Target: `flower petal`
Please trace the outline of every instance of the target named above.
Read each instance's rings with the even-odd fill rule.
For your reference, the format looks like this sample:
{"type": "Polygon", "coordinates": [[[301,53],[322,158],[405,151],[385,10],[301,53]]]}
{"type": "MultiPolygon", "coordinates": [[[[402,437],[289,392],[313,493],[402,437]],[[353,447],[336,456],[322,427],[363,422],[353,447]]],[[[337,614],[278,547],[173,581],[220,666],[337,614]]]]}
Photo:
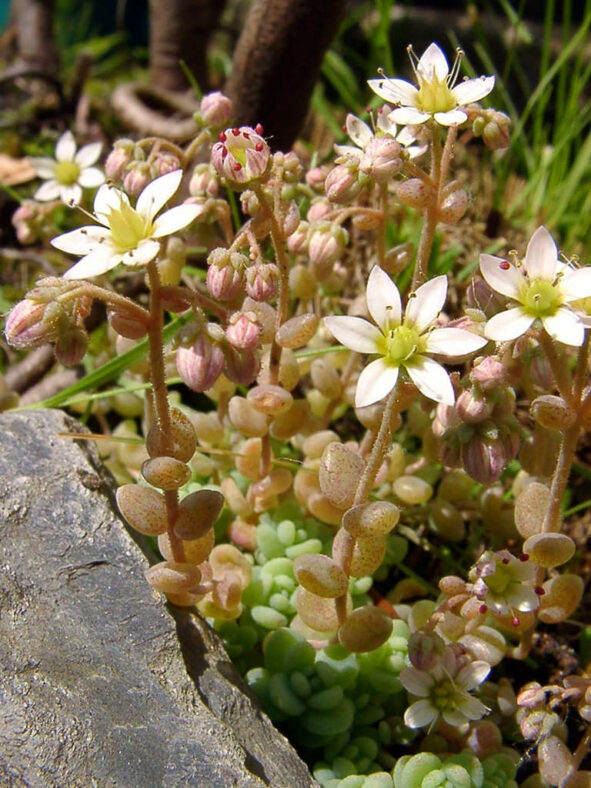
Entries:
{"type": "Polygon", "coordinates": [[[394,109],[388,116],[391,121],[401,125],[419,125],[431,119],[431,114],[411,107],[404,106],[394,109]]]}
{"type": "Polygon", "coordinates": [[[55,153],[57,162],[68,161],[73,161],[76,151],[76,143],[73,134],[68,130],[60,137],[56,145],[55,153]]]}
{"type": "Polygon", "coordinates": [[[338,342],[348,348],[360,353],[375,354],[380,352],[379,346],[384,337],[379,330],[367,320],[358,317],[342,316],[330,316],[323,319],[325,325],[338,342]]]}
{"type": "MultiPolygon", "coordinates": [[[[476,698],[467,695],[465,698],[457,702],[459,711],[469,720],[478,720],[485,716],[489,712],[489,708],[476,698]]],[[[443,714],[445,720],[445,713],[444,715],[443,714]]]]}
{"type": "Polygon", "coordinates": [[[82,196],[82,189],[77,183],[69,185],[60,185],[60,197],[64,204],[74,207],[80,203],[82,196]]]}
{"type": "Polygon", "coordinates": [[[368,142],[373,138],[373,134],[369,126],[359,118],[351,113],[348,113],[346,119],[346,126],[347,132],[352,141],[360,148],[363,149],[368,142]]]}
{"type": "Polygon", "coordinates": [[[94,211],[101,222],[108,225],[108,218],[111,210],[119,210],[122,201],[129,205],[129,199],[125,193],[110,184],[103,184],[97,192],[94,201],[94,211]]]}
{"type": "Polygon", "coordinates": [[[492,667],[486,662],[482,660],[478,660],[460,669],[455,678],[455,683],[467,691],[474,689],[480,685],[486,679],[492,667]]]}
{"type": "Polygon", "coordinates": [[[528,244],[525,257],[525,267],[529,278],[533,279],[537,278],[549,281],[553,281],[558,269],[558,255],[556,245],[548,230],[544,226],[540,226],[533,234],[528,244]]]}
{"type": "Polygon", "coordinates": [[[396,384],[399,373],[399,368],[394,366],[387,365],[382,358],[378,358],[365,367],[359,377],[356,390],[355,399],[355,407],[363,407],[374,404],[388,395],[392,390],[396,384]]]}
{"type": "Polygon", "coordinates": [[[464,105],[478,101],[486,96],[493,90],[495,83],[495,76],[482,76],[477,78],[464,80],[456,85],[451,92],[459,105],[464,105]]]}
{"type": "Polygon", "coordinates": [[[404,715],[404,721],[406,726],[410,728],[421,728],[430,725],[439,715],[438,710],[432,705],[431,701],[424,699],[413,703],[406,711],[404,715]]]}
{"type": "Polygon", "coordinates": [[[146,219],[151,220],[177,191],[180,185],[183,175],[183,171],[179,169],[166,174],[156,179],[146,186],[139,196],[136,205],[136,211],[146,219]]]}
{"type": "Polygon", "coordinates": [[[197,217],[201,210],[201,206],[190,204],[182,204],[171,209],[162,214],[154,223],[151,235],[154,238],[160,238],[175,233],[188,225],[197,217]]]}
{"type": "Polygon", "coordinates": [[[431,43],[422,55],[417,65],[417,71],[420,76],[431,82],[435,76],[439,82],[444,81],[449,72],[449,67],[448,62],[443,52],[436,43],[431,43]]]}
{"type": "Polygon", "coordinates": [[[443,275],[434,278],[419,287],[411,296],[408,301],[405,313],[404,322],[415,326],[420,334],[433,323],[445,303],[447,292],[447,276],[443,275]]]}
{"type": "Polygon", "coordinates": [[[538,609],[540,601],[538,596],[532,587],[523,584],[519,584],[514,591],[512,591],[506,595],[508,604],[513,608],[521,612],[530,612],[538,609]]]}
{"type": "Polygon", "coordinates": [[[367,306],[370,314],[383,333],[386,333],[389,329],[400,325],[402,311],[400,295],[396,285],[385,271],[376,265],[370,273],[367,284],[366,295],[367,306]]]}
{"type": "Polygon", "coordinates": [[[30,157],[28,160],[37,175],[44,179],[53,178],[55,173],[56,161],[47,157],[35,157],[37,158],[30,157]]]}
{"type": "Polygon", "coordinates": [[[51,240],[52,246],[66,253],[81,255],[86,255],[94,251],[110,237],[110,231],[106,228],[95,225],[80,228],[61,235],[51,240]]]}
{"type": "Polygon", "coordinates": [[[157,256],[160,250],[160,245],[156,240],[145,239],[139,242],[136,248],[123,254],[121,261],[126,265],[135,267],[145,265],[157,256]]]}
{"type": "Polygon", "coordinates": [[[492,289],[499,293],[515,300],[518,300],[519,294],[525,284],[525,279],[520,270],[503,259],[498,257],[487,254],[480,254],[480,269],[483,276],[486,281],[492,289]]]}
{"type": "Polygon", "coordinates": [[[84,169],[94,164],[99,158],[102,148],[102,142],[95,142],[82,147],[75,155],[74,159],[81,169],[84,169]]]}
{"type": "Polygon", "coordinates": [[[468,116],[465,112],[459,109],[453,109],[446,112],[436,112],[433,116],[437,123],[443,126],[448,127],[454,125],[459,125],[465,122],[468,116]]]}
{"type": "Polygon", "coordinates": [[[34,194],[34,199],[41,201],[49,201],[59,199],[60,195],[60,185],[56,179],[51,179],[42,184],[41,185],[34,194]]]}
{"type": "Polygon", "coordinates": [[[97,187],[104,183],[105,177],[103,173],[100,169],[93,167],[88,167],[82,170],[78,178],[78,183],[85,188],[92,188],[97,187]]]}
{"type": "Polygon", "coordinates": [[[429,353],[433,353],[448,356],[464,356],[481,348],[487,344],[488,340],[468,330],[452,327],[447,328],[435,329],[426,335],[426,349],[429,353]]]}
{"type": "Polygon", "coordinates": [[[413,667],[407,667],[402,670],[400,674],[400,680],[406,690],[414,695],[418,697],[428,697],[429,691],[433,684],[431,677],[424,671],[420,671],[413,667]]]}
{"type": "Polygon", "coordinates": [[[401,79],[382,78],[368,80],[369,87],[381,98],[388,103],[414,106],[417,104],[419,92],[415,86],[409,82],[401,79]]]}
{"type": "Polygon", "coordinates": [[[561,307],[554,315],[541,318],[545,330],[552,338],[564,344],[574,346],[581,346],[584,340],[585,328],[578,315],[573,311],[566,307],[561,307]]]}
{"type": "Polygon", "coordinates": [[[520,306],[502,312],[494,316],[486,323],[484,332],[486,337],[495,341],[502,342],[514,339],[524,334],[534,322],[534,317],[527,315],[520,306]]]}
{"type": "Polygon", "coordinates": [[[427,357],[419,355],[415,357],[411,363],[404,365],[411,379],[424,396],[432,400],[449,405],[453,405],[455,401],[455,397],[452,385],[448,374],[442,366],[433,360],[427,357]]]}
{"type": "Polygon", "coordinates": [[[100,275],[113,268],[121,262],[122,257],[120,254],[114,253],[112,247],[106,246],[84,257],[70,269],[63,274],[63,278],[70,279],[84,279],[100,275]]]}
{"type": "Polygon", "coordinates": [[[564,272],[560,279],[559,289],[563,296],[563,301],[568,302],[585,298],[591,296],[591,268],[583,268],[574,271],[570,269],[564,272]]]}

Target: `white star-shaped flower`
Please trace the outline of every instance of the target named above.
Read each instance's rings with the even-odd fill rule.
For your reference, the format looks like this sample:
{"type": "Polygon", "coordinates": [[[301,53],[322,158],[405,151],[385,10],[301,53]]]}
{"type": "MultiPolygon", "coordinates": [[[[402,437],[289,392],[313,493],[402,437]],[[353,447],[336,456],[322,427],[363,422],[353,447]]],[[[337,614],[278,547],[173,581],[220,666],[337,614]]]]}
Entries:
{"type": "Polygon", "coordinates": [[[70,205],[79,203],[82,197],[82,188],[94,188],[99,186],[106,180],[102,170],[92,166],[98,160],[102,147],[100,142],[92,143],[81,148],[77,151],[75,139],[70,131],[66,131],[57,142],[55,152],[55,160],[47,157],[30,158],[30,162],[37,175],[46,181],[37,190],[34,195],[34,199],[41,201],[48,201],[60,199],[65,203],[70,205]]]}
{"type": "Polygon", "coordinates": [[[585,325],[581,315],[568,305],[591,295],[591,268],[575,269],[559,261],[556,245],[548,230],[542,226],[536,230],[529,242],[523,264],[518,267],[501,258],[486,254],[480,256],[480,269],[483,276],[493,290],[511,299],[511,308],[494,316],[485,325],[485,336],[499,342],[512,340],[524,334],[536,321],[540,321],[545,331],[554,339],[568,345],[579,346],[584,342],[585,325]]]}
{"type": "Polygon", "coordinates": [[[51,241],[52,245],[64,252],[83,256],[81,260],[65,273],[63,277],[78,279],[96,276],[110,270],[120,263],[130,266],[139,266],[148,264],[160,251],[159,239],[177,232],[195,219],[199,211],[199,206],[186,204],[175,207],[155,218],[164,205],[177,191],[183,175],[182,170],[176,170],[158,178],[149,184],[138,197],[135,209],[131,207],[126,193],[104,184],[97,193],[94,203],[94,213],[99,225],[86,226],[57,237],[51,241]]]}
{"type": "Polygon", "coordinates": [[[352,113],[347,114],[345,126],[347,133],[354,145],[335,145],[335,150],[339,155],[352,157],[361,159],[369,143],[374,139],[389,138],[393,139],[403,147],[410,158],[416,158],[426,151],[428,145],[417,145],[417,135],[410,129],[405,127],[399,130],[396,124],[391,119],[387,112],[378,110],[376,128],[373,132],[369,125],[352,113]]]}
{"type": "Polygon", "coordinates": [[[480,100],[489,94],[493,89],[495,81],[494,76],[485,76],[456,83],[458,75],[461,56],[460,51],[450,73],[446,57],[437,44],[431,43],[419,60],[409,47],[409,52],[418,87],[405,80],[389,78],[372,79],[367,82],[374,92],[381,98],[389,103],[399,105],[389,116],[392,121],[406,125],[416,125],[421,124],[432,118],[443,127],[463,123],[469,117],[461,107],[480,100]]]}
{"type": "Polygon", "coordinates": [[[452,357],[466,355],[484,346],[487,340],[466,330],[452,327],[436,328],[431,327],[445,303],[447,292],[447,276],[438,276],[419,287],[409,299],[404,317],[402,317],[401,298],[397,287],[383,270],[377,266],[372,269],[368,280],[366,296],[368,310],[377,326],[362,318],[346,316],[331,316],[324,319],[325,324],[336,339],[345,346],[359,353],[380,355],[362,371],[357,384],[355,403],[358,408],[370,405],[384,398],[396,384],[401,367],[405,369],[411,380],[424,395],[434,401],[452,405],[455,399],[452,385],[446,369],[428,356],[434,354],[452,357]]]}

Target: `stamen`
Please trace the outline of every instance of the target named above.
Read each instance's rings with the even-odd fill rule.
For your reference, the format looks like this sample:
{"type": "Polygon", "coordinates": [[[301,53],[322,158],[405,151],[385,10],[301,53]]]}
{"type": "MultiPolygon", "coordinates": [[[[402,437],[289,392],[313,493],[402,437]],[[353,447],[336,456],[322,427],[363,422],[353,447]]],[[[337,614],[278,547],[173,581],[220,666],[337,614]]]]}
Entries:
{"type": "Polygon", "coordinates": [[[461,63],[465,53],[461,48],[456,48],[456,54],[455,59],[450,72],[446,80],[449,87],[453,87],[458,79],[460,71],[461,63]]]}
{"type": "Polygon", "coordinates": [[[406,47],[406,49],[411,65],[412,70],[414,75],[419,83],[418,71],[419,59],[414,51],[412,43],[406,47]]]}

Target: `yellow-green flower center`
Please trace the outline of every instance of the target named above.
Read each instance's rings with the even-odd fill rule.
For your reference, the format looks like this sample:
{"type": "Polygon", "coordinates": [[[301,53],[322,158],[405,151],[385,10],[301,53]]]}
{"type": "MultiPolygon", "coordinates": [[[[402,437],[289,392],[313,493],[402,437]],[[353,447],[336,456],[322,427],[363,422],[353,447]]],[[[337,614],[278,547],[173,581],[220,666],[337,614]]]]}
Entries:
{"type": "Polygon", "coordinates": [[[446,80],[440,81],[434,74],[430,81],[420,79],[420,87],[418,95],[418,105],[423,111],[431,113],[440,112],[446,112],[456,107],[457,103],[448,85],[446,80]]]}
{"type": "Polygon", "coordinates": [[[386,351],[384,354],[392,363],[398,366],[402,363],[407,362],[419,351],[420,339],[420,334],[413,328],[405,325],[401,325],[389,331],[386,337],[386,351]]]}
{"type": "Polygon", "coordinates": [[[514,580],[512,571],[509,567],[503,564],[497,564],[495,572],[483,578],[486,585],[493,594],[503,596],[511,584],[514,580]]]}
{"type": "Polygon", "coordinates": [[[80,174],[80,167],[75,161],[63,161],[56,163],[54,171],[55,177],[60,184],[66,186],[72,185],[76,183],[80,174]]]}
{"type": "Polygon", "coordinates": [[[536,318],[547,317],[555,314],[558,309],[562,304],[562,299],[559,290],[550,282],[546,280],[536,279],[531,282],[524,291],[520,299],[526,313],[536,318]]]}
{"type": "Polygon", "coordinates": [[[114,245],[119,249],[126,251],[134,249],[138,246],[139,242],[150,237],[152,230],[152,225],[148,222],[136,211],[122,200],[118,208],[112,209],[108,217],[108,221],[114,245]]]}
{"type": "Polygon", "coordinates": [[[447,710],[455,708],[456,704],[455,697],[457,690],[452,680],[447,679],[434,686],[431,691],[431,695],[430,699],[434,707],[441,711],[447,710]]]}

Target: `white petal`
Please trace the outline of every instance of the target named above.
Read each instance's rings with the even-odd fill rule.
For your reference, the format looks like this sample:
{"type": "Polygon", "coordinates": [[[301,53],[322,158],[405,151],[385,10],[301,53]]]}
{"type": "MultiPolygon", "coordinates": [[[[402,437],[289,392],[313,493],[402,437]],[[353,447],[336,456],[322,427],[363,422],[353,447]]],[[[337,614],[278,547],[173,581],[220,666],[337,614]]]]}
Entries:
{"type": "MultiPolygon", "coordinates": [[[[468,696],[460,701],[458,704],[459,710],[469,720],[478,720],[485,716],[490,711],[482,702],[475,698],[468,696]]],[[[444,719],[446,718],[444,713],[444,719]]]]}
{"type": "Polygon", "coordinates": [[[459,125],[465,122],[468,116],[465,112],[459,109],[453,109],[446,112],[435,112],[433,118],[441,125],[447,127],[454,125],[459,125]]]}
{"type": "Polygon", "coordinates": [[[82,147],[75,155],[74,159],[81,169],[84,169],[94,164],[99,158],[102,148],[102,143],[98,142],[95,142],[82,147]]]}
{"type": "Polygon", "coordinates": [[[534,318],[526,314],[521,307],[516,307],[502,312],[494,316],[486,323],[484,333],[487,338],[500,342],[509,341],[518,337],[524,334],[534,322],[534,318]]]}
{"type": "Polygon", "coordinates": [[[585,327],[577,314],[567,307],[559,308],[553,316],[540,318],[545,330],[552,338],[564,344],[574,346],[582,346],[584,339],[585,327]]]}
{"type": "Polygon", "coordinates": [[[405,106],[393,110],[388,117],[391,121],[401,125],[419,125],[426,122],[431,118],[431,114],[414,108],[405,106]]]}
{"type": "Polygon", "coordinates": [[[97,276],[115,267],[121,260],[121,254],[114,254],[110,247],[104,247],[90,254],[83,258],[71,268],[63,274],[63,278],[70,279],[82,279],[97,276]]]}
{"type": "Polygon", "coordinates": [[[468,691],[476,688],[485,680],[491,670],[491,666],[485,661],[480,660],[471,663],[460,670],[455,678],[456,684],[468,691]]]}
{"type": "Polygon", "coordinates": [[[429,691],[433,683],[428,674],[413,667],[407,667],[400,674],[400,680],[406,690],[414,695],[418,697],[428,697],[429,691]]]}
{"type": "Polygon", "coordinates": [[[60,185],[60,199],[67,205],[74,206],[80,203],[82,196],[82,188],[77,184],[70,185],[60,185]]]}
{"type": "Polygon", "coordinates": [[[68,161],[73,161],[76,151],[76,143],[73,134],[68,130],[61,136],[56,145],[55,153],[57,162],[68,161]]]}
{"type": "Polygon", "coordinates": [[[94,211],[97,216],[106,223],[111,210],[119,210],[122,201],[129,205],[129,200],[126,194],[122,191],[109,184],[103,184],[97,192],[94,202],[94,211]]]}
{"type": "Polygon", "coordinates": [[[201,209],[200,205],[184,204],[173,208],[162,214],[154,223],[151,235],[154,238],[160,238],[175,233],[190,224],[198,215],[201,209]]]}
{"type": "Polygon", "coordinates": [[[482,76],[478,78],[465,80],[457,84],[451,91],[458,104],[463,105],[478,101],[490,93],[494,89],[495,80],[495,76],[482,76]]]}
{"type": "Polygon", "coordinates": [[[179,169],[161,176],[146,186],[137,199],[136,209],[138,213],[149,220],[151,220],[179,188],[183,175],[183,171],[179,169]]]}
{"type": "Polygon", "coordinates": [[[388,274],[376,264],[370,273],[368,280],[366,294],[367,307],[370,314],[383,333],[394,327],[400,325],[402,312],[400,295],[398,289],[388,274]]]}
{"type": "Polygon", "coordinates": [[[439,81],[443,81],[447,76],[449,72],[449,68],[447,60],[444,54],[440,48],[436,43],[431,43],[427,48],[421,57],[417,66],[417,72],[426,80],[431,81],[435,75],[439,81]]]}
{"type": "Polygon", "coordinates": [[[368,142],[373,138],[373,134],[369,126],[363,121],[351,113],[348,113],[346,120],[346,127],[348,135],[351,139],[358,147],[363,149],[368,142]]]}
{"type": "Polygon", "coordinates": [[[407,81],[398,79],[383,78],[368,80],[368,83],[372,90],[381,98],[388,103],[414,106],[417,104],[419,92],[416,87],[407,81]]]}
{"type": "Polygon", "coordinates": [[[406,726],[410,728],[421,728],[430,725],[439,715],[438,711],[429,700],[419,700],[411,705],[406,711],[404,715],[404,721],[406,726]]]}
{"type": "Polygon", "coordinates": [[[424,396],[432,400],[449,405],[453,405],[455,401],[454,391],[448,374],[442,366],[433,360],[427,357],[418,355],[412,363],[404,365],[411,379],[424,396]]]}
{"type": "Polygon", "coordinates": [[[56,248],[64,252],[72,254],[85,255],[96,250],[101,245],[110,237],[109,229],[94,225],[92,226],[83,227],[61,235],[51,240],[51,244],[56,248]]]}
{"type": "Polygon", "coordinates": [[[383,336],[379,330],[368,321],[358,317],[340,316],[331,316],[324,318],[325,325],[338,342],[348,348],[357,352],[371,354],[379,353],[380,344],[383,340],[383,336]]]}
{"type": "Polygon", "coordinates": [[[591,296],[591,268],[583,268],[574,271],[570,269],[564,272],[560,280],[559,288],[565,302],[573,301],[591,296]]]}
{"type": "Polygon", "coordinates": [[[37,190],[34,195],[34,199],[41,201],[49,201],[59,199],[60,195],[60,185],[56,179],[51,179],[42,184],[37,190]]]}
{"type": "Polygon", "coordinates": [[[388,395],[392,390],[396,384],[399,373],[399,368],[394,366],[387,365],[382,358],[378,358],[365,367],[359,377],[356,390],[355,399],[355,407],[364,407],[376,403],[388,395]]]}
{"type": "Polygon", "coordinates": [[[146,239],[139,243],[136,248],[125,253],[122,257],[122,261],[125,265],[132,266],[138,266],[145,265],[156,257],[160,250],[160,245],[157,241],[146,239]]]}
{"type": "Polygon", "coordinates": [[[415,326],[420,334],[433,323],[445,303],[447,292],[447,276],[442,275],[434,278],[419,287],[409,298],[406,308],[404,322],[415,326]]]}
{"type": "Polygon", "coordinates": [[[467,716],[457,709],[453,709],[443,709],[441,713],[444,720],[447,724],[457,728],[460,728],[468,722],[467,716]]]}
{"type": "Polygon", "coordinates": [[[445,328],[435,329],[426,335],[426,348],[428,352],[448,356],[463,356],[473,352],[483,347],[487,344],[488,340],[478,335],[467,330],[453,327],[445,328]]]}
{"type": "Polygon", "coordinates": [[[557,271],[558,262],[557,247],[551,235],[545,227],[541,226],[533,234],[528,244],[525,257],[525,265],[528,277],[531,279],[539,278],[549,281],[553,281],[557,271]]]}
{"type": "Polygon", "coordinates": [[[28,159],[36,174],[43,179],[54,178],[56,163],[56,161],[47,157],[42,157],[32,158],[32,157],[28,159]]]}
{"type": "Polygon", "coordinates": [[[520,292],[523,288],[525,284],[525,279],[520,270],[501,258],[487,254],[480,254],[480,269],[484,278],[493,290],[512,299],[517,300],[520,292]]]}
{"type": "Polygon", "coordinates": [[[103,173],[100,169],[93,167],[86,167],[80,174],[78,178],[78,183],[85,188],[92,188],[97,187],[104,183],[105,177],[103,173]]]}
{"type": "Polygon", "coordinates": [[[514,593],[509,593],[507,596],[507,601],[510,606],[521,612],[530,612],[538,609],[540,600],[532,587],[524,585],[519,585],[514,593]]]}
{"type": "Polygon", "coordinates": [[[338,145],[334,144],[334,149],[339,156],[348,157],[358,159],[363,155],[360,149],[351,145],[338,145]]]}

